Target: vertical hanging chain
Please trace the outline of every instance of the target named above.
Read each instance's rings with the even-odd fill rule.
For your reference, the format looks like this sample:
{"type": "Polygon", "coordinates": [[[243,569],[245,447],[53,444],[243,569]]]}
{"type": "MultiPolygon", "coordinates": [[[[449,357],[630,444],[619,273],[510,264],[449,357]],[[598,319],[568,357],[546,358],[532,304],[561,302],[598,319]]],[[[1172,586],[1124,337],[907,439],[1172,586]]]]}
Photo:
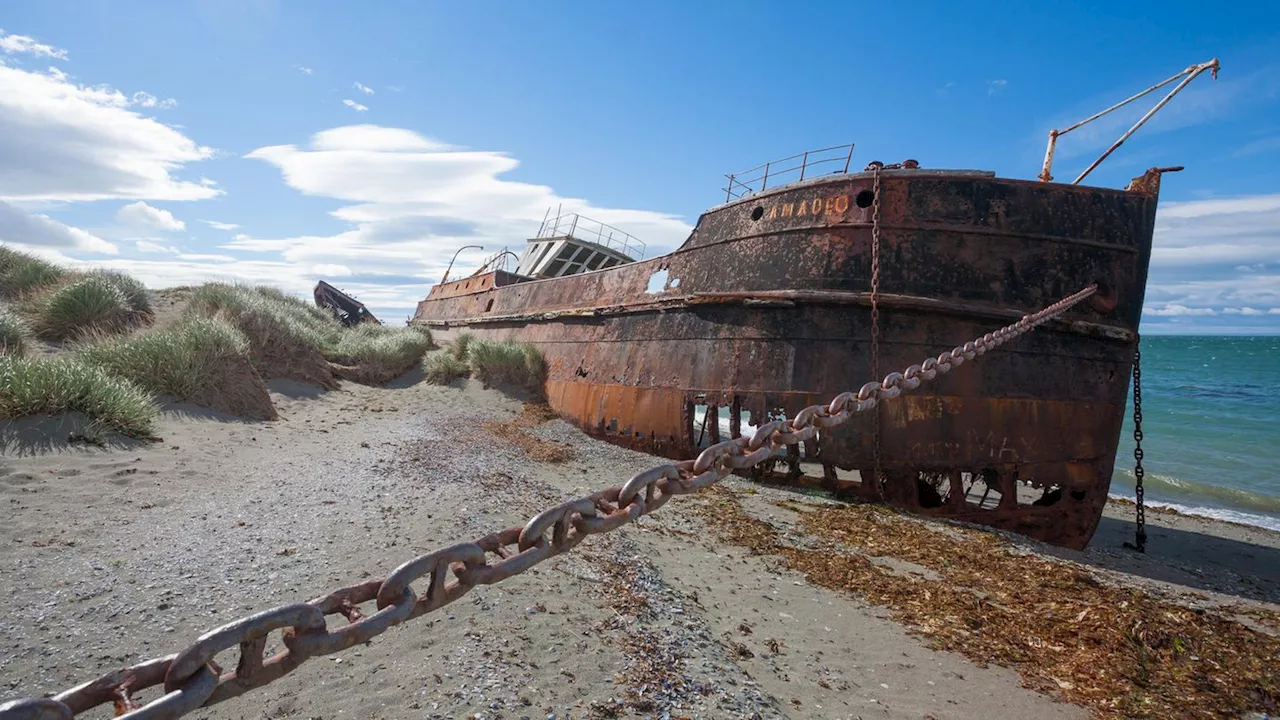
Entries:
{"type": "MultiPolygon", "coordinates": [[[[874,167],[873,184],[872,243],[871,304],[871,377],[875,380],[880,381],[879,366],[879,319],[878,296],[880,277],[880,219],[881,197],[881,165],[877,163],[874,167]]],[[[875,488],[878,494],[881,484],[881,432],[880,409],[876,408],[873,417],[874,468],[875,488]]]]}
{"type": "Polygon", "coordinates": [[[1140,338],[1135,348],[1133,370],[1133,389],[1134,407],[1133,416],[1134,426],[1133,435],[1135,442],[1134,456],[1135,462],[1135,480],[1136,518],[1135,547],[1138,552],[1145,553],[1146,536],[1145,529],[1144,489],[1143,484],[1145,471],[1142,464],[1144,453],[1141,445],[1143,438],[1142,419],[1140,338]]]}

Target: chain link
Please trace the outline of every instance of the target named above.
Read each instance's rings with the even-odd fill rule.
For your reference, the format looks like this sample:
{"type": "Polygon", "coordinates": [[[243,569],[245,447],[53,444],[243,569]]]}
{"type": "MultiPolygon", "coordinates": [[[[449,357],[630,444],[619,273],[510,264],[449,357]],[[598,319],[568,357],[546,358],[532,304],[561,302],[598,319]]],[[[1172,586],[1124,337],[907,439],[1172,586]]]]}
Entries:
{"type": "MultiPolygon", "coordinates": [[[[878,162],[874,167],[873,184],[871,302],[871,377],[879,377],[879,342],[880,336],[878,299],[880,279],[880,244],[881,174],[881,166],[878,162]]],[[[873,418],[873,448],[874,458],[872,487],[878,495],[881,487],[881,468],[882,464],[880,412],[877,410],[873,418]]]]}
{"type": "Polygon", "coordinates": [[[782,454],[787,445],[809,440],[822,429],[841,425],[855,413],[876,408],[879,401],[894,398],[1049,321],[1098,291],[1094,284],[1008,326],[865,385],[856,392],[841,393],[828,404],[806,407],[792,418],[765,422],[751,434],[711,445],[695,459],[649,468],[624,483],[543,511],[521,526],[514,526],[471,542],[457,544],[413,558],[394,569],[389,576],[340,589],[308,602],[283,606],[245,617],[205,633],[182,652],[120,670],[49,698],[15,700],[0,705],[0,720],[66,720],[110,701],[123,716],[136,719],[175,718],[236,696],[282,677],[310,658],[331,654],[364,642],[394,626],[454,602],[479,585],[492,584],[521,573],[548,558],[567,552],[590,535],[608,532],[664,506],[671,498],[709,487],[738,469],[749,468],[782,454]],[[215,654],[239,645],[241,657],[235,670],[223,674],[213,659],[215,654]],[[134,691],[162,684],[167,694],[139,708],[130,697],[134,691]],[[264,661],[263,654],[267,633],[282,628],[285,650],[264,661]],[[337,613],[346,616],[348,624],[331,629],[324,618],[337,613]],[[356,606],[376,599],[378,612],[366,618],[356,606]],[[428,587],[419,595],[410,585],[424,578],[428,587]],[[500,558],[490,565],[490,554],[500,558]]]}
{"type": "Polygon", "coordinates": [[[1134,427],[1133,434],[1135,442],[1134,456],[1135,462],[1135,488],[1136,510],[1135,544],[1131,546],[1141,553],[1145,553],[1146,538],[1145,523],[1144,490],[1143,483],[1145,472],[1143,465],[1144,452],[1141,445],[1143,439],[1141,386],[1140,341],[1135,348],[1133,370],[1134,409],[1133,414],[1134,427]]]}

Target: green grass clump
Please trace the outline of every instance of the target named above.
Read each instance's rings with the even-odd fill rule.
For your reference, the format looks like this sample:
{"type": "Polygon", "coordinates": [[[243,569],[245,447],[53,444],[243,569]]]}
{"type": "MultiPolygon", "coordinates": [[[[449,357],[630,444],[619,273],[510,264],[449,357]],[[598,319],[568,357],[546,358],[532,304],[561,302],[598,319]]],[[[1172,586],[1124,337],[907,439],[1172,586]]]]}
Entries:
{"type": "Polygon", "coordinates": [[[420,361],[425,353],[433,347],[431,334],[426,328],[419,326],[396,328],[372,324],[363,324],[343,330],[334,346],[325,350],[326,358],[352,371],[340,370],[339,374],[344,378],[369,383],[383,383],[402,375],[420,361]]]}
{"type": "Polygon", "coordinates": [[[0,355],[21,356],[25,354],[26,348],[27,328],[20,318],[4,309],[0,309],[0,355]]]}
{"type": "Polygon", "coordinates": [[[463,332],[449,345],[449,351],[456,360],[462,361],[466,361],[469,344],[474,340],[474,336],[469,333],[463,332]]]}
{"type": "Polygon", "coordinates": [[[420,325],[398,328],[369,324],[347,328],[325,310],[272,288],[212,283],[197,288],[191,295],[189,313],[225,317],[245,333],[250,343],[253,360],[264,378],[292,378],[330,388],[337,387],[333,375],[362,383],[382,383],[397,377],[413,367],[432,346],[431,333],[420,325]]]}
{"type": "Polygon", "coordinates": [[[88,276],[101,278],[118,289],[124,297],[129,308],[137,313],[148,316],[152,315],[153,311],[146,287],[141,282],[126,274],[116,271],[98,270],[88,276]]]}
{"type": "Polygon", "coordinates": [[[79,351],[80,358],[117,376],[126,378],[151,392],[245,418],[264,420],[278,417],[264,381],[252,364],[250,342],[242,332],[225,319],[189,315],[173,326],[140,336],[110,340],[86,346],[79,351]]]}
{"type": "Polygon", "coordinates": [[[131,306],[129,298],[121,288],[117,280],[100,275],[89,275],[50,292],[36,299],[30,304],[36,332],[39,336],[53,340],[63,340],[81,337],[87,334],[120,332],[142,323],[149,318],[149,313],[137,311],[131,306]]]}
{"type": "Polygon", "coordinates": [[[481,340],[471,340],[468,344],[467,353],[472,375],[488,386],[504,386],[524,389],[537,397],[544,396],[547,366],[541,354],[530,344],[507,341],[497,342],[481,340]]]}
{"type": "Polygon", "coordinates": [[[57,266],[30,254],[0,246],[0,297],[17,298],[63,279],[68,272],[57,266]]]}
{"type": "Polygon", "coordinates": [[[248,357],[249,341],[240,331],[226,321],[202,317],[187,317],[173,327],[143,335],[91,344],[79,350],[79,356],[88,363],[125,378],[156,394],[167,394],[181,400],[192,400],[206,387],[212,371],[223,359],[233,356],[248,357]]]}
{"type": "Polygon", "coordinates": [[[77,358],[50,358],[34,359],[0,356],[0,419],[15,419],[31,415],[79,412],[91,419],[93,429],[105,429],[136,437],[149,437],[153,435],[154,422],[158,409],[150,394],[124,378],[114,376],[77,358]]]}
{"type": "Polygon", "coordinates": [[[343,329],[337,321],[321,312],[312,313],[306,304],[271,288],[219,283],[210,283],[198,287],[191,295],[187,311],[191,315],[223,318],[240,330],[249,342],[253,364],[263,378],[289,378],[331,389],[338,387],[324,354],[324,350],[337,344],[343,329]]]}
{"type": "Polygon", "coordinates": [[[422,365],[426,382],[431,384],[446,385],[458,379],[469,377],[470,369],[466,361],[458,359],[449,350],[429,354],[423,358],[422,365]]]}

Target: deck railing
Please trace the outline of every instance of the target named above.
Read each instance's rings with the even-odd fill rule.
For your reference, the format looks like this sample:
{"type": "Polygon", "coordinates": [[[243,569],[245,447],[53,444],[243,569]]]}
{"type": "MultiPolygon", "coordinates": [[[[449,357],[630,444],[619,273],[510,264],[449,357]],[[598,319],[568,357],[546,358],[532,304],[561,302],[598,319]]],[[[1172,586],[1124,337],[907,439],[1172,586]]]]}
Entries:
{"type": "Polygon", "coordinates": [[[633,259],[643,259],[646,246],[644,242],[624,231],[576,213],[558,215],[544,220],[536,238],[544,238],[570,236],[580,240],[590,241],[619,252],[633,259]]]}
{"type": "Polygon", "coordinates": [[[819,173],[813,170],[818,166],[824,171],[834,164],[838,169],[829,170],[832,174],[847,173],[854,147],[853,143],[808,151],[777,160],[771,161],[739,173],[727,174],[728,186],[722,189],[726,191],[726,202],[756,192],[765,190],[771,180],[777,185],[805,179],[806,175],[812,176],[819,173]]]}

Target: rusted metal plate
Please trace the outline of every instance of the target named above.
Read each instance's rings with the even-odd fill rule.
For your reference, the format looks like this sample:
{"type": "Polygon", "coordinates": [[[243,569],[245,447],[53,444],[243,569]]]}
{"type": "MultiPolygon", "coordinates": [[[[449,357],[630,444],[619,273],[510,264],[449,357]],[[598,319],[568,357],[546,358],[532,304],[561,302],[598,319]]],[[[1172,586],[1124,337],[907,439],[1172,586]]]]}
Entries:
{"type": "MultiPolygon", "coordinates": [[[[881,488],[862,487],[858,492],[923,512],[961,517],[1077,547],[1089,540],[1105,500],[1121,426],[1150,250],[1158,181],[1149,174],[1124,191],[1000,179],[981,172],[884,171],[881,181],[880,368],[903,368],[1095,282],[1102,290],[1062,318],[918,390],[880,406],[882,468],[891,476],[881,488]],[[996,507],[970,507],[952,497],[935,508],[923,477],[955,471],[965,488],[991,472],[1009,484],[996,507]]],[[[444,343],[463,330],[482,338],[519,340],[537,345],[549,362],[548,392],[553,408],[585,431],[616,443],[674,458],[686,458],[715,431],[694,426],[696,407],[713,406],[722,419],[735,407],[750,414],[733,429],[747,433],[770,412],[792,413],[870,380],[871,176],[868,172],[788,187],[714,208],[703,215],[688,241],[675,253],[622,267],[550,280],[504,284],[494,279],[480,292],[435,293],[419,304],[414,322],[427,323],[444,343]]],[[[874,418],[867,412],[803,448],[807,459],[835,470],[868,471],[873,465],[874,418]]]]}

